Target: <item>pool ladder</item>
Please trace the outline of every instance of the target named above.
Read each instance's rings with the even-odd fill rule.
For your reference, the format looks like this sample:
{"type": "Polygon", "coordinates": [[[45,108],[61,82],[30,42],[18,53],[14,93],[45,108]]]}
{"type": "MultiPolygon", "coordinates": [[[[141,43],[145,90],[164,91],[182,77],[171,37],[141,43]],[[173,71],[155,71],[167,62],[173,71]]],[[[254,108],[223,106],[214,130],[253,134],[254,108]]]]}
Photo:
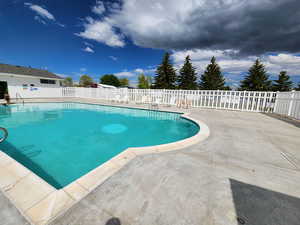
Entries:
{"type": "Polygon", "coordinates": [[[24,100],[18,91],[16,94],[16,100],[17,102],[19,98],[21,100],[22,102],[24,106],[24,100]]]}
{"type": "Polygon", "coordinates": [[[7,129],[6,129],[2,127],[0,127],[0,132],[1,130],[4,134],[5,135],[1,138],[0,139],[0,143],[4,142],[7,138],[8,137],[8,133],[7,129]]]}

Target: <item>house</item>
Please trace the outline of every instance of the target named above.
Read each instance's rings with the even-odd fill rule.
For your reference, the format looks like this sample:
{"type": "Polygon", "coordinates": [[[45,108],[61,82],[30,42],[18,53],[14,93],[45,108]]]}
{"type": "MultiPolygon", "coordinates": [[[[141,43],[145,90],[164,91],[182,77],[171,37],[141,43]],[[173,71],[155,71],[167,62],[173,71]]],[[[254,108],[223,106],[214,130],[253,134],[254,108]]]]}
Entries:
{"type": "Polygon", "coordinates": [[[0,99],[3,99],[5,93],[8,91],[11,97],[15,97],[19,90],[26,91],[31,91],[38,90],[39,87],[60,87],[63,79],[55,74],[48,71],[40,69],[36,69],[29,67],[18,66],[5,64],[0,64],[0,99]]]}

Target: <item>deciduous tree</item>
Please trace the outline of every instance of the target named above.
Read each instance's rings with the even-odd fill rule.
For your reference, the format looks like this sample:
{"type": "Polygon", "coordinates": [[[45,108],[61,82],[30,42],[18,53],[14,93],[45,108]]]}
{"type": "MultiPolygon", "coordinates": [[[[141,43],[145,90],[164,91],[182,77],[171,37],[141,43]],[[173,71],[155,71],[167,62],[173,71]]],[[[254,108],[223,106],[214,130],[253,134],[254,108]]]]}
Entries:
{"type": "Polygon", "coordinates": [[[63,85],[66,87],[72,87],[73,85],[73,81],[72,77],[66,77],[63,81],[63,85]]]}
{"type": "Polygon", "coordinates": [[[117,87],[121,86],[119,79],[114,75],[112,74],[107,74],[103,75],[100,79],[100,83],[102,84],[111,85],[117,87]]]}
{"type": "Polygon", "coordinates": [[[138,77],[138,88],[143,89],[150,89],[151,87],[151,77],[145,76],[144,74],[140,74],[138,77]]]}
{"type": "Polygon", "coordinates": [[[125,87],[129,86],[129,79],[127,78],[121,78],[119,79],[120,85],[120,86],[125,87]]]}
{"type": "Polygon", "coordinates": [[[83,87],[87,87],[91,86],[94,82],[92,78],[90,76],[86,75],[82,75],[80,78],[79,83],[79,85],[83,87]]]}

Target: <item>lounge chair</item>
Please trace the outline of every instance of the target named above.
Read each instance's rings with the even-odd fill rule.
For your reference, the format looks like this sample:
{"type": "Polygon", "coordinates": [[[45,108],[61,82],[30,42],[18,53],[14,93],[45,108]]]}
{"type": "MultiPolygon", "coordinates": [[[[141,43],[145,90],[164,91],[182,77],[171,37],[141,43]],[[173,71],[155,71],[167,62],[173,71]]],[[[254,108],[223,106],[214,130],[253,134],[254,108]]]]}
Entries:
{"type": "Polygon", "coordinates": [[[151,106],[152,109],[159,109],[159,104],[161,104],[161,100],[163,100],[159,97],[156,97],[158,98],[154,98],[156,99],[152,102],[151,103],[149,106],[151,106]]]}
{"type": "Polygon", "coordinates": [[[129,103],[129,100],[128,95],[124,95],[124,96],[120,98],[120,102],[123,103],[129,103]]]}
{"type": "Polygon", "coordinates": [[[112,99],[111,101],[114,102],[119,103],[121,99],[121,96],[119,95],[115,95],[112,99]]]}

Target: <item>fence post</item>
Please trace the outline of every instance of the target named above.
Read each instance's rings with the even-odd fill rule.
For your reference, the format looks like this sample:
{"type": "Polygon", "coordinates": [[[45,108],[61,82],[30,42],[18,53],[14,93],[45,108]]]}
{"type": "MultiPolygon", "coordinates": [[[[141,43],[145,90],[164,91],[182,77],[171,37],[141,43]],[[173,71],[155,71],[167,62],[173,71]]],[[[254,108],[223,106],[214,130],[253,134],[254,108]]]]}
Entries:
{"type": "Polygon", "coordinates": [[[291,116],[293,103],[294,102],[295,90],[291,91],[291,98],[289,99],[291,99],[289,104],[288,115],[289,116],[291,116]]]}
{"type": "Polygon", "coordinates": [[[279,98],[278,100],[279,97],[279,93],[281,92],[277,91],[276,93],[274,106],[273,111],[273,112],[277,113],[277,108],[278,102],[279,98]]]}

